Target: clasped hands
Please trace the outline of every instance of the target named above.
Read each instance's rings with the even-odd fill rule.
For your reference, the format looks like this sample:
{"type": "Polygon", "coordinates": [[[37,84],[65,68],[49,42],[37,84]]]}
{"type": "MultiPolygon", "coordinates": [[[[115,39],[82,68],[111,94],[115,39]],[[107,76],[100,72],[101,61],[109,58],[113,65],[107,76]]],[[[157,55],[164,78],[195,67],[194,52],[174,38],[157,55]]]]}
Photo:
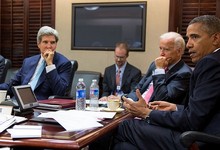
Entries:
{"type": "Polygon", "coordinates": [[[43,53],[42,54],[43,57],[46,62],[47,66],[54,64],[53,63],[54,53],[55,52],[49,49],[47,50],[43,53]]]}
{"type": "Polygon", "coordinates": [[[124,102],[123,101],[123,105],[127,111],[133,115],[134,117],[138,117],[144,119],[149,116],[150,112],[153,110],[170,111],[176,111],[176,104],[171,103],[164,101],[154,101],[147,104],[141,94],[138,88],[136,91],[136,94],[139,100],[137,101],[133,101],[128,98],[124,97],[122,98],[124,102]]]}
{"type": "Polygon", "coordinates": [[[167,58],[163,56],[159,56],[161,57],[157,57],[155,60],[156,69],[157,68],[163,69],[167,67],[168,67],[168,66],[170,59],[171,58],[167,58]]]}

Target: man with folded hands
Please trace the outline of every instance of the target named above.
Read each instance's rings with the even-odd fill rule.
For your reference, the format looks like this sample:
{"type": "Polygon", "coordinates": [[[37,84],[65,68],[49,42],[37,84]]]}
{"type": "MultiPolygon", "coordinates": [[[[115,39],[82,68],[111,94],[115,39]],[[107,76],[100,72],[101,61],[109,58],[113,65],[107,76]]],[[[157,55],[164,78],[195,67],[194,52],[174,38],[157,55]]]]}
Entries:
{"type": "Polygon", "coordinates": [[[162,100],[171,102],[179,104],[183,103],[184,100],[188,91],[190,77],[192,72],[191,68],[186,64],[184,62],[181,58],[184,52],[185,48],[185,42],[181,35],[175,32],[169,32],[161,35],[159,42],[159,48],[160,56],[155,59],[151,64],[146,74],[137,85],[134,90],[129,93],[126,97],[130,98],[137,102],[138,98],[136,95],[136,89],[139,89],[143,97],[147,103],[151,101],[158,100],[162,100]]]}
{"type": "Polygon", "coordinates": [[[37,45],[39,49],[40,54],[26,58],[24,60],[22,66],[16,74],[10,81],[9,83],[4,83],[0,84],[0,90],[8,90],[9,94],[13,95],[11,88],[12,86],[21,85],[25,85],[30,84],[38,100],[48,99],[49,96],[54,95],[58,95],[63,96],[70,82],[71,62],[64,56],[56,51],[57,43],[59,38],[58,36],[58,32],[54,29],[48,26],[44,26],[39,29],[37,36],[37,45]]]}

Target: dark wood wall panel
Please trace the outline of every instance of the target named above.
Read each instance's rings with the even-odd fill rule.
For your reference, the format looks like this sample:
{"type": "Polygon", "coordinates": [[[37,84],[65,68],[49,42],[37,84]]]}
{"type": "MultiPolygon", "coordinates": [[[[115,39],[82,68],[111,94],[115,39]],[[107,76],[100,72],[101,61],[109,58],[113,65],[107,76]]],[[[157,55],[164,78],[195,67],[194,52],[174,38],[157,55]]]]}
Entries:
{"type": "Polygon", "coordinates": [[[1,54],[5,57],[12,60],[13,67],[20,67],[22,64],[24,58],[34,55],[39,53],[39,49],[38,49],[36,40],[37,32],[41,26],[47,25],[55,28],[55,0],[1,0],[0,4],[1,7],[0,12],[1,16],[1,20],[0,49],[1,54]]]}
{"type": "MultiPolygon", "coordinates": [[[[170,0],[170,10],[169,27],[169,31],[175,31],[179,33],[186,39],[186,29],[188,25],[189,22],[194,18],[201,15],[215,15],[219,17],[220,1],[218,0],[170,0]]],[[[193,64],[190,57],[189,56],[188,50],[186,49],[184,54],[182,58],[188,65],[193,67],[196,64],[193,64]]]]}

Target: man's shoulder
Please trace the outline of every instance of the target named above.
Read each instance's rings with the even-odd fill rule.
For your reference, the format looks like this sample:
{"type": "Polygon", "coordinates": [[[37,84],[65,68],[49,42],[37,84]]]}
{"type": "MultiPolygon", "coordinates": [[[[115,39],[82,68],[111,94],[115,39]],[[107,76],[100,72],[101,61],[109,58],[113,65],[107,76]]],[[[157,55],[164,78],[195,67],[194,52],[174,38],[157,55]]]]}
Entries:
{"type": "Polygon", "coordinates": [[[106,67],[105,70],[108,70],[115,69],[115,64],[113,64],[111,65],[106,67]]]}
{"type": "Polygon", "coordinates": [[[192,72],[192,68],[182,60],[179,60],[181,61],[177,64],[181,64],[178,66],[183,66],[179,68],[182,69],[183,69],[183,70],[188,72],[192,72]]]}
{"type": "Polygon", "coordinates": [[[141,72],[141,70],[135,66],[129,63],[128,62],[125,69],[129,69],[134,71],[141,72]]]}
{"type": "Polygon", "coordinates": [[[56,52],[54,56],[54,61],[55,63],[59,62],[60,63],[64,63],[69,62],[70,64],[70,60],[62,54],[57,52],[56,52]]]}
{"type": "Polygon", "coordinates": [[[1,54],[0,56],[0,60],[4,60],[5,59],[1,54]]]}
{"type": "Polygon", "coordinates": [[[33,61],[31,60],[40,58],[40,54],[35,55],[24,58],[26,59],[23,60],[28,61],[33,61]]]}

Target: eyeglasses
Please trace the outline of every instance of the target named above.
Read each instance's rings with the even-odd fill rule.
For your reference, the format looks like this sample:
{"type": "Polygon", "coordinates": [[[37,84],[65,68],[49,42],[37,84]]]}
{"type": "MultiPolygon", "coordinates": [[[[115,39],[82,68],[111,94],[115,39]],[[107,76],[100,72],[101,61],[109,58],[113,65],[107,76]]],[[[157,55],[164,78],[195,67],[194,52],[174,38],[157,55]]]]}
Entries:
{"type": "Polygon", "coordinates": [[[115,54],[115,59],[119,59],[122,60],[126,58],[128,56],[116,56],[115,54]]]}

